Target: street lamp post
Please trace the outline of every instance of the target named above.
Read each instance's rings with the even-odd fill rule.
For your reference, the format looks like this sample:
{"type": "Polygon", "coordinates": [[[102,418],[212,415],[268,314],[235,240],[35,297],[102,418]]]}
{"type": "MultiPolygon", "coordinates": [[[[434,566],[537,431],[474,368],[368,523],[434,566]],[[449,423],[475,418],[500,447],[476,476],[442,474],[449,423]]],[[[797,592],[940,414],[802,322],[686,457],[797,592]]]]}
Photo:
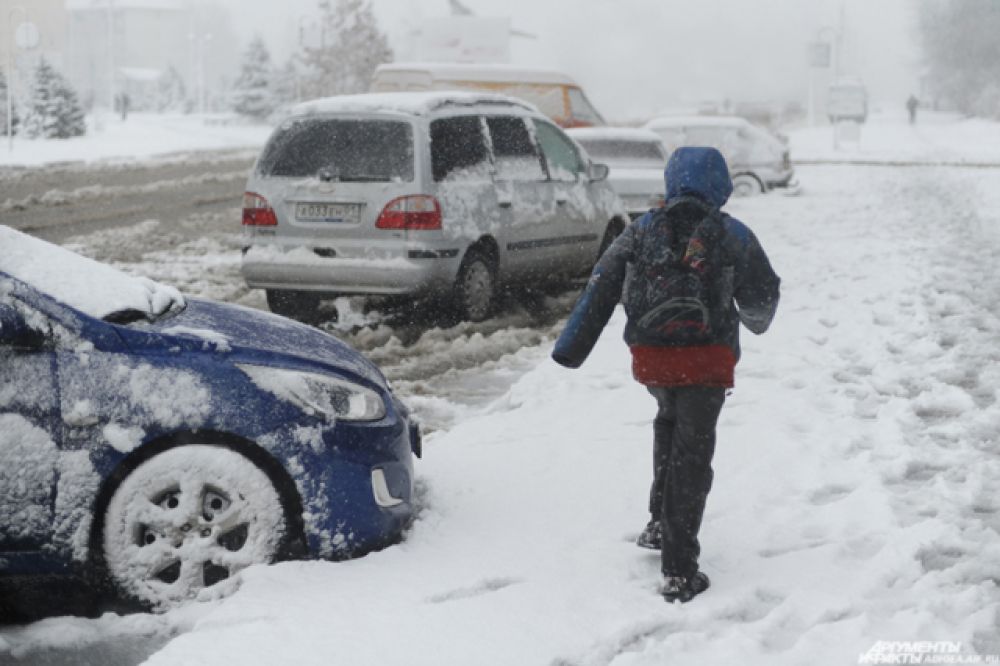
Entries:
{"type": "Polygon", "coordinates": [[[200,33],[202,34],[189,33],[188,36],[192,46],[192,50],[195,60],[195,76],[199,113],[203,115],[206,111],[205,71],[204,63],[206,43],[212,39],[211,33],[200,33]]]}
{"type": "Polygon", "coordinates": [[[115,107],[117,95],[116,89],[115,58],[115,36],[114,13],[114,0],[107,0],[108,47],[109,87],[109,109],[113,114],[115,107]]]}
{"type": "Polygon", "coordinates": [[[18,47],[14,27],[14,19],[15,13],[21,12],[22,22],[27,22],[27,10],[21,6],[15,6],[10,9],[8,16],[9,22],[9,29],[11,30],[8,56],[7,71],[7,124],[8,146],[9,152],[13,152],[13,106],[14,84],[14,59],[15,53],[18,47]]]}

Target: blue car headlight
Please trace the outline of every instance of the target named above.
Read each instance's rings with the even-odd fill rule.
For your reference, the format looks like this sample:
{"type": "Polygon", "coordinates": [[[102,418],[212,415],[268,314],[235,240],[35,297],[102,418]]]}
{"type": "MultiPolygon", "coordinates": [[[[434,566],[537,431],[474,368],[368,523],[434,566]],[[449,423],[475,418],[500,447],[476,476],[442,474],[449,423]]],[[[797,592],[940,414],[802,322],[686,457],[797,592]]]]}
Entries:
{"type": "Polygon", "coordinates": [[[372,421],[382,419],[386,413],[386,407],[381,397],[374,391],[363,386],[327,375],[248,364],[237,364],[238,368],[247,375],[256,386],[298,407],[306,414],[325,417],[329,420],[372,421]]]}

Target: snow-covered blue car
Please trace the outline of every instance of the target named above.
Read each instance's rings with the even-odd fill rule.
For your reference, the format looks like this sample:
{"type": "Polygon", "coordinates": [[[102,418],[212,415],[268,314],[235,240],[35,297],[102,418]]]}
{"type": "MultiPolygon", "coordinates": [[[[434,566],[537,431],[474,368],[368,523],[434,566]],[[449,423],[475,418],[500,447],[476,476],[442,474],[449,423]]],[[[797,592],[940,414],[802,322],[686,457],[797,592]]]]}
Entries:
{"type": "Polygon", "coordinates": [[[413,454],[420,455],[419,430],[376,367],[348,346],[319,330],[271,314],[237,306],[185,298],[176,289],[136,277],[0,225],[0,578],[45,574],[81,574],[112,582],[120,594],[151,607],[167,607],[186,599],[215,594],[239,570],[253,564],[295,558],[345,559],[397,541],[412,515],[413,454]]]}

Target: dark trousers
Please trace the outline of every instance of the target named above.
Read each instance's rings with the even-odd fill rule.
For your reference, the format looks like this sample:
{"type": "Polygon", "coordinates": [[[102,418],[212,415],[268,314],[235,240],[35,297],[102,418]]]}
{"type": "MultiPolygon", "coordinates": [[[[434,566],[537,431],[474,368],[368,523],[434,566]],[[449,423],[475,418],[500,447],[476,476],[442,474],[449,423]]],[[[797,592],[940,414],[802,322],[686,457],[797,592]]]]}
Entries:
{"type": "Polygon", "coordinates": [[[662,532],[662,571],[664,575],[691,577],[697,572],[700,549],[698,535],[713,477],[711,464],[715,449],[717,421],[724,401],[726,389],[694,386],[670,388],[651,387],[647,389],[658,401],[658,411],[654,423],[654,479],[650,496],[650,510],[653,520],[660,520],[662,532]]]}

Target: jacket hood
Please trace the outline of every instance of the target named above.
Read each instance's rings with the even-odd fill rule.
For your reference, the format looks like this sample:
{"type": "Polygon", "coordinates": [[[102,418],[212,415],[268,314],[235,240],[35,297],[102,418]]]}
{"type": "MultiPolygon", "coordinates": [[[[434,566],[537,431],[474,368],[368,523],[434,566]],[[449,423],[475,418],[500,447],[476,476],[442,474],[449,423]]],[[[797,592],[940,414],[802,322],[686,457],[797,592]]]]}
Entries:
{"type": "Polygon", "coordinates": [[[682,196],[696,196],[719,208],[723,206],[731,195],[733,189],[728,167],[724,157],[717,149],[708,147],[679,147],[671,154],[664,173],[667,200],[682,196]]]}

